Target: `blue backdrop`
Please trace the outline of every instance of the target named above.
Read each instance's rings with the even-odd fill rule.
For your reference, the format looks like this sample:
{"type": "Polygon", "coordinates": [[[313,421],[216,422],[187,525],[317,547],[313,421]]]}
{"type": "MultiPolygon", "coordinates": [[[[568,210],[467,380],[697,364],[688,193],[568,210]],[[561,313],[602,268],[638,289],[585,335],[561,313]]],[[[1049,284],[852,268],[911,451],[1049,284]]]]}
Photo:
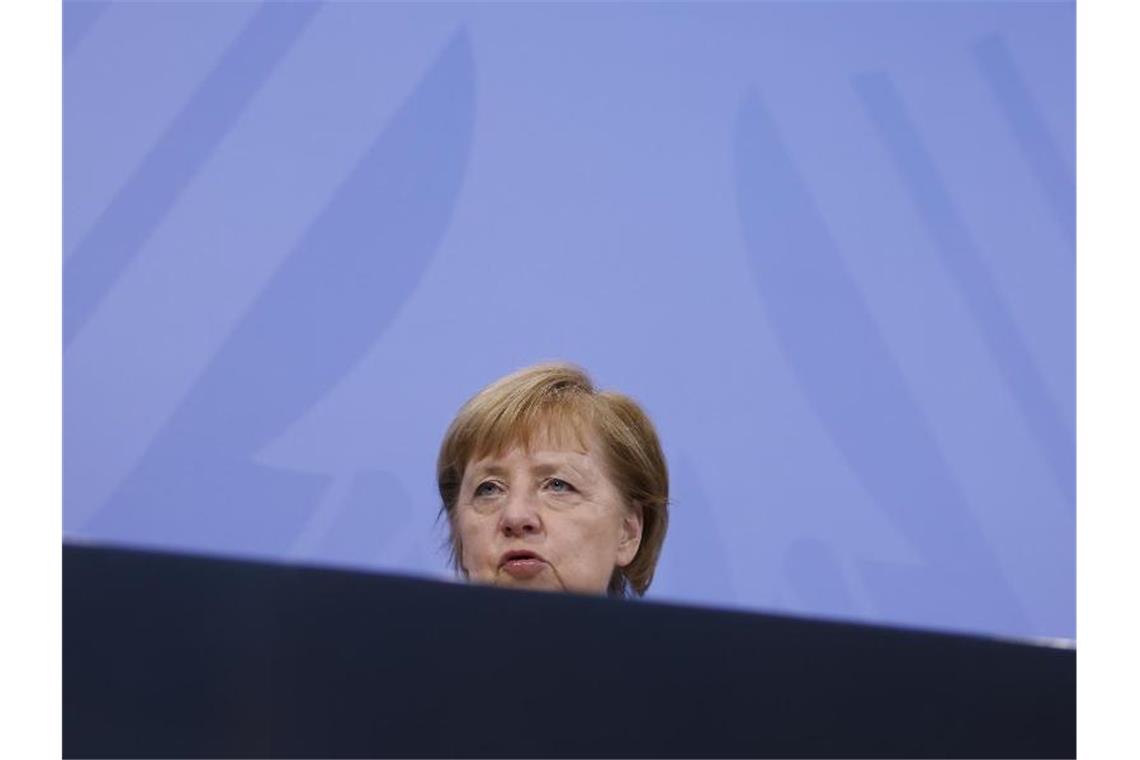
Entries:
{"type": "Polygon", "coordinates": [[[305,3],[68,1],[64,5],[64,522],[66,538],[447,577],[433,466],[440,437],[463,400],[491,380],[534,361],[566,358],[641,401],[658,424],[673,475],[672,523],[650,598],[1009,635],[1075,636],[1074,303],[1074,3],[305,3]]]}

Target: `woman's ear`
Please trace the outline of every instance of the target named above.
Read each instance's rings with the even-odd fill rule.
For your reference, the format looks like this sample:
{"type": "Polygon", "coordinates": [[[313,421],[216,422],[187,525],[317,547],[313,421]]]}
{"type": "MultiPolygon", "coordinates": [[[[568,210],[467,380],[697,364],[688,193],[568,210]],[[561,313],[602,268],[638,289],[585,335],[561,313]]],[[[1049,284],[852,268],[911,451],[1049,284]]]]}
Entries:
{"type": "Polygon", "coordinates": [[[643,509],[641,503],[635,503],[631,508],[627,509],[622,519],[617,558],[618,567],[624,567],[630,564],[636,556],[641,541],[643,528],[643,509]]]}

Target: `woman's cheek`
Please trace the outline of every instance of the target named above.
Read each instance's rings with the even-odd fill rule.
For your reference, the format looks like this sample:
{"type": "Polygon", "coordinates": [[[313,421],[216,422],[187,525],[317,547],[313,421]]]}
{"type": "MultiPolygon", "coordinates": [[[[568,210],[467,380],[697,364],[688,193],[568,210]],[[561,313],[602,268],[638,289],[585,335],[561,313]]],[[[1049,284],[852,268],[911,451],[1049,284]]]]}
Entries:
{"type": "Polygon", "coordinates": [[[485,551],[484,547],[486,542],[481,535],[479,521],[468,511],[460,519],[458,526],[462,544],[461,561],[470,579],[477,579],[485,577],[486,573],[485,568],[486,561],[483,555],[485,551]]]}

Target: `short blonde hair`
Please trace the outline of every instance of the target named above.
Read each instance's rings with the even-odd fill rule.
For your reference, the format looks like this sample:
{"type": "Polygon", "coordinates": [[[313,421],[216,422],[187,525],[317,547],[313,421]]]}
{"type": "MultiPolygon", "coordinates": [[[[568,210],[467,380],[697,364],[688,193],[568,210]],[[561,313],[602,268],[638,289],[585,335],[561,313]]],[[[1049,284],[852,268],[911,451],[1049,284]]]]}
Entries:
{"type": "Polygon", "coordinates": [[[536,435],[570,436],[583,447],[593,434],[600,443],[602,459],[627,508],[641,507],[643,521],[641,542],[633,560],[625,567],[615,568],[607,592],[611,596],[643,595],[651,583],[668,524],[668,472],[661,446],[652,422],[638,404],[624,394],[597,391],[588,375],[579,367],[565,363],[545,363],[528,367],[498,380],[475,395],[460,410],[444,436],[437,462],[437,482],[442,503],[439,515],[448,517],[451,566],[461,572],[462,546],[454,528],[455,508],[466,465],[488,455],[502,455],[513,445],[529,447],[536,435]]]}

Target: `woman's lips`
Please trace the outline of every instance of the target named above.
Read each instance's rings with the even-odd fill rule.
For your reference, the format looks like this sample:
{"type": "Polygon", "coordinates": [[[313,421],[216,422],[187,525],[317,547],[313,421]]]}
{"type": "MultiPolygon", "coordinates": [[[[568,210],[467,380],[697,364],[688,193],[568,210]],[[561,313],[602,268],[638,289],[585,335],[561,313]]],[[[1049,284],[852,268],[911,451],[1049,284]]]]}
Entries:
{"type": "Polygon", "coordinates": [[[513,577],[519,579],[527,579],[532,578],[541,572],[545,568],[546,564],[544,561],[535,557],[523,557],[506,560],[501,566],[501,569],[513,577]]]}

